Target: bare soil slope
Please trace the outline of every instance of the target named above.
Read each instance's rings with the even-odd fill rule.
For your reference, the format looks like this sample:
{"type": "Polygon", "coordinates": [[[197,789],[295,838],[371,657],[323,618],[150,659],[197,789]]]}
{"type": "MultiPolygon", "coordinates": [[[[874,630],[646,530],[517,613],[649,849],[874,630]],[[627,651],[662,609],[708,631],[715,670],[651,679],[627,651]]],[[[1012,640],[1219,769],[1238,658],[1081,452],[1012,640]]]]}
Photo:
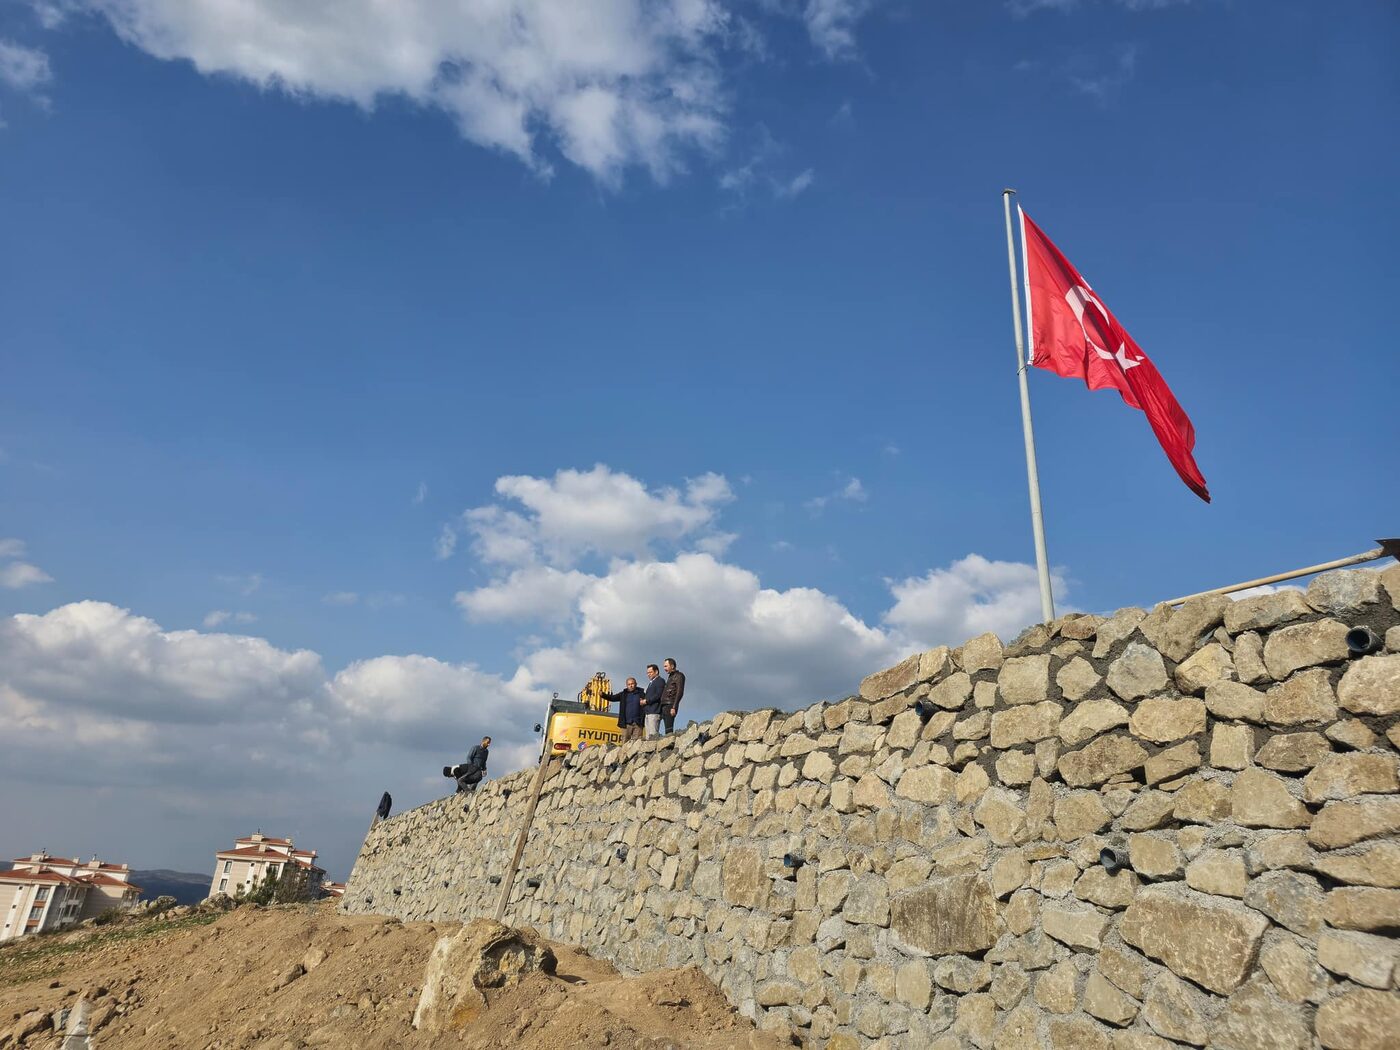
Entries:
{"type": "Polygon", "coordinates": [[[475,1050],[609,1047],[624,1050],[729,1050],[777,1050],[790,1042],[755,1030],[731,1009],[715,987],[696,969],[665,971],[630,979],[575,949],[553,944],[558,961],[556,974],[531,973],[516,985],[487,993],[487,1009],[460,1033],[421,1033],[410,1027],[428,957],[439,937],[460,927],[341,915],[325,905],[237,909],[210,922],[206,917],[82,931],[0,949],[0,1050],[51,1050],[62,1041],[48,1025],[19,1041],[16,1035],[38,1017],[87,997],[92,1009],[94,1050],[164,1050],[463,1047],[475,1050]]]}

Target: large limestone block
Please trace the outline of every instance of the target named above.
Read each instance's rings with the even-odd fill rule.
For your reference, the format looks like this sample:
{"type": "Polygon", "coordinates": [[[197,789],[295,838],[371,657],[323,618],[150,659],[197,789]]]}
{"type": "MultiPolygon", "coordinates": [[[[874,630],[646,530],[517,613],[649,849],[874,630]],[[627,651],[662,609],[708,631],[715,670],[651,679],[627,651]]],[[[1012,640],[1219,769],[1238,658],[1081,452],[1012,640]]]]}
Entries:
{"type": "Polygon", "coordinates": [[[1318,961],[1328,971],[1372,988],[1389,988],[1396,967],[1397,958],[1400,954],[1400,945],[1395,940],[1364,933],[1332,930],[1323,930],[1317,938],[1318,961]]]}
{"type": "Polygon", "coordinates": [[[1106,679],[1108,688],[1120,698],[1126,700],[1136,700],[1164,690],[1168,684],[1167,672],[1161,654],[1149,646],[1139,642],[1133,642],[1128,645],[1121,656],[1110,666],[1106,679]]]}
{"type": "MultiPolygon", "coordinates": [[[[807,756],[802,767],[802,775],[804,779],[817,781],[821,783],[830,783],[835,773],[835,763],[826,752],[814,751],[807,756]]],[[[716,798],[721,796],[716,789],[716,798]]]]}
{"type": "Polygon", "coordinates": [[[981,952],[992,947],[998,935],[995,898],[989,884],[982,875],[966,874],[933,879],[925,886],[896,897],[891,904],[891,933],[896,942],[910,949],[932,956],[981,952]]]}
{"type": "Polygon", "coordinates": [[[985,792],[975,807],[974,816],[976,822],[985,828],[991,841],[996,845],[1007,846],[1020,843],[1028,837],[1026,812],[1019,806],[1016,793],[1000,788],[992,788],[985,792]]]}
{"type": "Polygon", "coordinates": [[[1315,1021],[1315,1030],[1321,1046],[1330,1050],[1394,1050],[1400,1043],[1400,993],[1356,988],[1329,999],[1318,1008],[1315,1021]]]}
{"type": "Polygon", "coordinates": [[[1068,792],[1054,802],[1053,817],[1058,838],[1065,841],[1072,841],[1099,831],[1110,823],[1112,817],[1098,792],[1081,790],[1068,792]]]}
{"type": "Polygon", "coordinates": [[[1371,797],[1356,800],[1327,803],[1314,819],[1308,833],[1309,842],[1322,849],[1342,848],[1369,838],[1395,834],[1400,831],[1400,797],[1371,797]]]}
{"type": "Polygon", "coordinates": [[[1353,885],[1400,888],[1400,841],[1382,840],[1364,843],[1342,850],[1325,853],[1314,862],[1314,870],[1339,882],[1353,885]]]}
{"type": "Polygon", "coordinates": [[[1400,759],[1393,755],[1353,752],[1340,754],[1329,754],[1322,758],[1303,780],[1304,799],[1309,802],[1350,799],[1355,796],[1369,794],[1393,794],[1400,791],[1400,759]]]}
{"type": "Polygon", "coordinates": [[[1198,646],[1202,638],[1222,623],[1226,609],[1232,604],[1225,595],[1207,595],[1189,601],[1174,609],[1165,605],[1159,606],[1140,623],[1139,628],[1152,645],[1173,661],[1180,662],[1198,646]]]}
{"type": "Polygon", "coordinates": [[[1313,1045],[1311,1025],[1302,1007],[1282,1001],[1269,990],[1268,982],[1262,979],[1254,979],[1233,995],[1217,1017],[1211,1031],[1211,1045],[1225,1050],[1310,1050],[1313,1045]]]}
{"type": "Polygon", "coordinates": [[[777,712],[770,709],[749,712],[740,723],[737,740],[744,743],[762,740],[765,735],[774,716],[777,712]]]}
{"type": "Polygon", "coordinates": [[[1063,711],[1059,705],[1051,701],[1040,702],[996,711],[991,718],[990,741],[993,748],[1005,749],[1055,736],[1063,711]]]}
{"type": "Polygon", "coordinates": [[[914,654],[892,667],[868,676],[861,682],[859,692],[862,698],[869,701],[878,701],[896,695],[918,682],[921,654],[914,654]]]}
{"type": "Polygon", "coordinates": [[[1004,658],[1004,647],[995,633],[987,632],[964,643],[961,650],[960,661],[963,671],[970,675],[983,670],[996,670],[1002,665],[1004,658]]]}
{"type": "Polygon", "coordinates": [[[1096,659],[1101,659],[1109,655],[1114,646],[1131,635],[1147,615],[1146,610],[1135,607],[1129,607],[1117,611],[1112,617],[1098,625],[1096,636],[1096,643],[1091,655],[1096,659]]]}
{"type": "Polygon", "coordinates": [[[736,845],[730,847],[723,864],[723,876],[724,899],[726,903],[755,909],[766,907],[771,887],[771,879],[764,873],[764,855],[757,847],[736,845]]]}
{"type": "Polygon", "coordinates": [[[1049,689],[1050,657],[1047,653],[1009,658],[1003,663],[998,673],[997,684],[1002,701],[1009,705],[1031,704],[1046,700],[1049,689]]]}
{"type": "Polygon", "coordinates": [[[413,1028],[434,1032],[460,1031],[474,1022],[487,1007],[484,989],[504,989],[518,984],[528,975],[535,972],[554,973],[556,960],[549,945],[531,931],[512,929],[492,920],[476,919],[452,935],[441,937],[434,947],[424,972],[422,991],[412,1020],[413,1028]]]}
{"type": "Polygon", "coordinates": [[[1231,655],[1234,663],[1236,676],[1240,682],[1250,684],[1260,683],[1268,680],[1268,674],[1263,662],[1263,642],[1260,633],[1250,631],[1245,633],[1234,639],[1234,647],[1231,655]]]}
{"type": "Polygon", "coordinates": [[[1195,1046],[1205,1046],[1210,1036],[1209,1022],[1212,1002],[1208,996],[1170,973],[1160,973],[1149,986],[1144,1001],[1143,1017],[1151,1028],[1159,1034],[1173,1040],[1195,1046]]]}
{"type": "Polygon", "coordinates": [[[946,802],[952,798],[958,775],[943,767],[930,765],[906,770],[899,780],[896,790],[896,796],[927,804],[940,804],[946,802]]]}
{"type": "Polygon", "coordinates": [[[1101,699],[1080,702],[1074,705],[1069,714],[1063,718],[1059,725],[1059,736],[1069,746],[1074,747],[1109,729],[1128,724],[1129,716],[1126,709],[1112,700],[1101,699]]]}
{"type": "Polygon", "coordinates": [[[1271,725],[1290,726],[1313,724],[1333,721],[1337,716],[1337,704],[1327,671],[1318,668],[1299,672],[1283,684],[1272,687],[1265,696],[1262,718],[1271,725]]]}
{"type": "Polygon", "coordinates": [[[1323,574],[1314,578],[1307,587],[1304,596],[1309,605],[1320,613],[1349,615],[1368,606],[1384,602],[1385,596],[1381,584],[1381,574],[1373,570],[1342,570],[1323,574]]]}
{"type": "Polygon", "coordinates": [[[1344,640],[1349,627],[1337,621],[1328,619],[1285,627],[1270,634],[1265,643],[1264,658],[1266,669],[1275,680],[1282,681],[1298,669],[1347,660],[1348,650],[1344,640]]]}
{"type": "Polygon", "coordinates": [[[971,679],[967,673],[959,671],[953,674],[932,688],[927,699],[937,706],[951,711],[963,708],[971,697],[973,690],[971,679]]]}
{"type": "Polygon", "coordinates": [[[1169,743],[1204,733],[1206,726],[1206,706],[1201,700],[1193,698],[1176,699],[1165,697],[1158,697],[1141,701],[1130,718],[1129,729],[1135,736],[1157,743],[1169,743]]]}
{"type": "Polygon", "coordinates": [[[1065,782],[1073,787],[1096,786],[1117,775],[1143,766],[1148,756],[1146,749],[1133,738],[1119,734],[1110,734],[1097,738],[1082,749],[1066,754],[1059,759],[1058,769],[1065,782]]]}
{"type": "Polygon", "coordinates": [[[1315,732],[1302,732],[1277,735],[1271,738],[1259,750],[1255,756],[1255,762],[1262,767],[1281,772],[1303,772],[1311,769],[1331,752],[1331,745],[1322,734],[1315,732]]]}
{"type": "Polygon", "coordinates": [[[940,678],[953,669],[952,650],[946,645],[926,651],[920,655],[919,661],[918,680],[922,682],[940,678]]]}
{"type": "Polygon", "coordinates": [[[1120,932],[1125,941],[1165,964],[1173,972],[1221,995],[1229,994],[1241,984],[1253,968],[1269,920],[1249,908],[1185,888],[1179,882],[1143,886],[1123,916],[1120,932]]]}
{"type": "Polygon", "coordinates": [[[1204,849],[1192,859],[1185,871],[1186,882],[1189,887],[1205,893],[1242,899],[1249,883],[1243,854],[1238,850],[1204,849]]]}
{"type": "Polygon", "coordinates": [[[1205,693],[1206,707],[1215,718],[1259,722],[1263,720],[1265,694],[1247,685],[1227,682],[1218,682],[1208,686],[1205,693]]]}
{"type": "Polygon", "coordinates": [[[1200,650],[1178,665],[1174,674],[1176,685],[1183,693],[1200,695],[1210,685],[1218,681],[1235,680],[1236,674],[1231,654],[1219,643],[1211,643],[1200,650]]]}
{"type": "Polygon", "coordinates": [[[1374,887],[1340,887],[1328,892],[1324,906],[1324,918],[1334,928],[1364,931],[1400,928],[1400,890],[1374,887]]]}
{"type": "Polygon", "coordinates": [[[1246,631],[1264,630],[1312,614],[1313,610],[1299,590],[1290,588],[1272,593],[1233,601],[1225,611],[1224,622],[1227,631],[1233,636],[1246,631]]]}
{"type": "Polygon", "coordinates": [[[872,874],[858,877],[850,885],[842,913],[847,922],[851,923],[884,926],[889,924],[890,912],[887,886],[884,877],[872,874]]]}
{"type": "Polygon", "coordinates": [[[1165,749],[1147,760],[1144,766],[1146,784],[1153,785],[1176,779],[1187,772],[1197,769],[1201,764],[1200,747],[1196,740],[1192,739],[1165,749]]]}
{"type": "Polygon", "coordinates": [[[1323,919],[1324,895],[1319,883],[1312,876],[1293,871],[1271,871],[1260,876],[1249,883],[1243,899],[1246,905],[1268,916],[1281,926],[1309,939],[1314,939],[1321,928],[1323,919]]]}
{"type": "Polygon", "coordinates": [[[1042,909],[1041,919],[1042,929],[1046,935],[1071,947],[1087,950],[1099,950],[1110,916],[1090,906],[1066,902],[1047,903],[1042,909]]]}
{"type": "Polygon", "coordinates": [[[1257,768],[1242,770],[1236,777],[1230,791],[1231,810],[1234,821],[1248,827],[1265,828],[1291,828],[1308,827],[1312,816],[1302,803],[1292,795],[1286,781],[1274,774],[1257,768]]]}
{"type": "Polygon", "coordinates": [[[1347,668],[1338,686],[1337,699],[1345,709],[1357,714],[1390,715],[1400,711],[1400,654],[1365,656],[1347,668]]]}
{"type": "Polygon", "coordinates": [[[1079,656],[1075,656],[1057,671],[1055,680],[1067,700],[1078,701],[1088,694],[1102,679],[1091,663],[1079,656]]]}

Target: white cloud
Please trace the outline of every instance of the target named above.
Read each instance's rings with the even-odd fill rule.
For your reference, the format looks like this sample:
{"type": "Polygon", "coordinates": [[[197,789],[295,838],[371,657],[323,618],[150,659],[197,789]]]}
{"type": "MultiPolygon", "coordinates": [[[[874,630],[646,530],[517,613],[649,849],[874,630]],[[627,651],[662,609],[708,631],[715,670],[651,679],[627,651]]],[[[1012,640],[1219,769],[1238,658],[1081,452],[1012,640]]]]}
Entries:
{"type": "Polygon", "coordinates": [[[805,0],[804,17],[811,41],[831,59],[849,59],[856,55],[855,29],[857,24],[875,5],[875,0],[805,0]]]}
{"type": "Polygon", "coordinates": [[[827,494],[809,499],[803,505],[815,514],[820,512],[835,501],[843,501],[861,503],[868,501],[868,493],[860,479],[851,476],[844,484],[827,494]]]}
{"type": "Polygon", "coordinates": [[[356,732],[370,740],[388,739],[422,749],[441,749],[446,739],[465,752],[464,743],[488,734],[524,745],[533,735],[530,727],[543,712],[547,694],[531,689],[519,674],[509,681],[464,664],[454,664],[420,655],[378,657],[356,662],[337,673],[330,684],[330,694],[356,732]]]}
{"type": "Polygon", "coordinates": [[[13,90],[24,93],[34,93],[51,80],[52,74],[48,58],[43,51],[25,46],[10,40],[0,38],[0,82],[13,90]]]}
{"type": "MultiPolygon", "coordinates": [[[[1106,68],[1101,66],[1089,72],[1070,72],[1069,79],[1075,90],[1089,97],[1102,107],[1112,101],[1132,79],[1136,70],[1136,47],[1127,45],[1117,49],[1112,61],[1106,68]]],[[[1084,64],[1088,59],[1080,59],[1078,64],[1084,64]]]]}
{"type": "Polygon", "coordinates": [[[16,561],[0,566],[0,586],[9,589],[20,589],[28,586],[52,582],[53,578],[37,566],[21,561],[16,561]]]}
{"type": "MultiPolygon", "coordinates": [[[[990,630],[1007,642],[1027,625],[1040,620],[1039,580],[1034,566],[1022,563],[994,561],[972,553],[946,568],[931,570],[927,575],[888,582],[895,601],[883,621],[923,647],[944,644],[956,645],[969,638],[990,630]]],[[[1062,598],[1067,588],[1063,575],[1052,571],[1052,585],[1062,598]]],[[[1072,611],[1067,605],[1061,611],[1072,611]]]]}
{"type": "Polygon", "coordinates": [[[477,589],[459,592],[455,597],[456,604],[465,611],[470,619],[477,621],[535,620],[549,622],[566,620],[572,617],[576,599],[595,578],[576,570],[565,571],[543,565],[531,565],[514,570],[505,577],[477,589]]]}
{"type": "Polygon", "coordinates": [[[720,188],[733,194],[738,202],[745,202],[754,191],[761,191],[776,199],[790,199],[802,194],[815,180],[815,169],[807,168],[795,174],[788,174],[781,169],[789,167],[782,162],[788,148],[775,139],[766,125],[760,124],[754,129],[747,162],[722,172],[718,180],[720,188]]]}
{"type": "Polygon", "coordinates": [[[443,524],[438,536],[434,542],[434,549],[435,557],[439,560],[446,560],[452,556],[457,546],[458,536],[456,529],[450,524],[443,524]]]}
{"type": "Polygon", "coordinates": [[[420,481],[411,502],[415,506],[423,504],[428,494],[428,487],[426,482],[420,481]]]}
{"type": "Polygon", "coordinates": [[[226,610],[213,610],[203,617],[202,625],[207,628],[215,628],[227,623],[246,625],[256,622],[257,618],[255,614],[247,612],[233,612],[226,610]]]}
{"type": "Polygon", "coordinates": [[[645,664],[673,656],[691,676],[687,688],[687,717],[700,718],[719,710],[771,705],[793,708],[824,696],[844,695],[866,674],[896,660],[901,645],[883,630],[866,625],[832,597],[812,588],[765,589],[755,573],[702,553],[688,553],[667,562],[643,561],[616,564],[608,575],[594,580],[579,594],[577,631],[567,643],[534,651],[523,661],[526,682],[568,695],[578,690],[592,670],[604,669],[614,677],[639,676],[645,664]]]}
{"type": "Polygon", "coordinates": [[[218,582],[237,591],[241,595],[246,597],[251,595],[260,589],[264,581],[263,574],[254,572],[246,575],[220,575],[216,577],[218,582]]]}
{"type": "Polygon", "coordinates": [[[713,148],[722,137],[727,97],[719,68],[730,19],[719,0],[590,0],[585,4],[548,0],[341,0],[337,3],[287,3],[282,0],[81,0],[76,4],[101,14],[124,40],[161,59],[190,61],[204,75],[225,74],[295,96],[350,102],[370,111],[384,97],[401,96],[448,114],[467,140],[514,155],[541,173],[549,173],[552,149],[605,182],[615,182],[626,167],[642,166],[660,181],[680,168],[685,152],[713,148]]]}
{"type": "Polygon", "coordinates": [[[584,556],[644,556],[659,542],[677,543],[688,537],[705,537],[721,506],[733,499],[733,491],[724,476],[710,473],[686,481],[684,489],[664,487],[652,491],[634,477],[599,464],[587,471],[561,469],[553,477],[507,476],[498,479],[494,489],[499,496],[522,505],[524,513],[497,505],[476,508],[463,515],[464,526],[473,536],[473,550],[486,563],[519,567],[542,560],[558,566],[572,567],[584,556]]]}
{"type": "Polygon", "coordinates": [[[14,538],[0,538],[0,558],[21,558],[25,556],[27,548],[24,541],[14,538]]]}
{"type": "Polygon", "coordinates": [[[335,606],[347,606],[356,604],[359,600],[359,596],[357,592],[349,591],[340,591],[326,594],[321,599],[323,604],[335,606]]]}
{"type": "Polygon", "coordinates": [[[324,682],[319,657],[310,651],[283,652],[261,638],[190,631],[163,631],[156,623],[104,602],[84,601],[62,606],[44,615],[18,614],[0,622],[0,681],[23,696],[57,707],[113,718],[163,719],[175,722],[211,724],[277,714],[289,704],[315,704],[324,682]]]}

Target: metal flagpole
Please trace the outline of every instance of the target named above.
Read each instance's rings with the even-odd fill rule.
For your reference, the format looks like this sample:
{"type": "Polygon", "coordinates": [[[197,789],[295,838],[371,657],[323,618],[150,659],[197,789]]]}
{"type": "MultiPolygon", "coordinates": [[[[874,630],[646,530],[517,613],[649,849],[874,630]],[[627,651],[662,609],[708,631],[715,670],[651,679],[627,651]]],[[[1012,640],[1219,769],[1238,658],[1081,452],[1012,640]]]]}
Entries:
{"type": "Polygon", "coordinates": [[[1014,237],[1011,213],[1011,197],[1017,191],[1009,188],[1003,191],[1016,356],[1025,446],[1029,492],[1043,621],[1047,623],[1054,619],[1053,598],[1049,571],[1029,397],[1014,237]]]}

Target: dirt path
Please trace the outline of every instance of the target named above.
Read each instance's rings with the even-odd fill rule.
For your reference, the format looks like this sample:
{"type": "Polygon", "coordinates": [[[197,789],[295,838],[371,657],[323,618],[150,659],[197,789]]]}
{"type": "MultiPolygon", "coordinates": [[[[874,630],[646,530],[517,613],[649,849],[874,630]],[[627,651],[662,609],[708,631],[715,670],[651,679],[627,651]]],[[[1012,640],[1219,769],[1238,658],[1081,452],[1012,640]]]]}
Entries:
{"type": "Polygon", "coordinates": [[[61,1042],[51,1030],[36,1032],[18,1044],[13,1035],[25,1017],[70,1006],[86,995],[101,1026],[92,1039],[92,1050],[299,1050],[304,1047],[375,1048],[457,1047],[486,1050],[608,1047],[623,1050],[776,1050],[791,1044],[754,1028],[734,1013],[714,986],[696,969],[668,971],[627,979],[576,949],[555,945],[557,973],[533,973],[519,984],[488,996],[488,1010],[465,1031],[445,1035],[416,1032],[410,1025],[428,956],[439,937],[459,927],[340,915],[327,905],[237,909],[218,918],[85,931],[0,950],[0,1050],[51,1050],[61,1042]]]}

